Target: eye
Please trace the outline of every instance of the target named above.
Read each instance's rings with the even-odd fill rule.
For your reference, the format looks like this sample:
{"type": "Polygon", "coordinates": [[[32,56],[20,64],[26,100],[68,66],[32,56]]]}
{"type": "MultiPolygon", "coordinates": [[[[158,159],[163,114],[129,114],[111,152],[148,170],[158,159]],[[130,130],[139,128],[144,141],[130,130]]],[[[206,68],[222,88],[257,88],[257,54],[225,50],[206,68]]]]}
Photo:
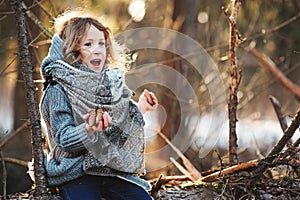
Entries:
{"type": "Polygon", "coordinates": [[[100,47],[101,46],[105,46],[105,42],[102,41],[98,43],[100,47]]]}
{"type": "Polygon", "coordinates": [[[91,43],[89,42],[85,43],[84,42],[84,46],[89,47],[91,46],[91,43]]]}

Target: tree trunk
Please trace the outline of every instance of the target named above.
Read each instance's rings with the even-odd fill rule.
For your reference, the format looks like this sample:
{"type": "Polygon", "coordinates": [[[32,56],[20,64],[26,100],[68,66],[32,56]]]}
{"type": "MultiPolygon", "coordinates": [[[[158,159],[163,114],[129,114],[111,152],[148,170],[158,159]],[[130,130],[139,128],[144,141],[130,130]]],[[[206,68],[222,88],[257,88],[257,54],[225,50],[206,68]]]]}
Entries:
{"type": "Polygon", "coordinates": [[[228,111],[229,113],[229,160],[230,164],[238,164],[237,147],[237,139],[236,128],[237,116],[236,116],[238,100],[237,94],[238,90],[238,86],[239,82],[237,68],[236,47],[237,32],[236,27],[236,23],[240,1],[239,0],[235,0],[232,4],[232,12],[230,18],[229,16],[230,28],[230,50],[231,72],[231,83],[230,87],[228,111]]]}
{"type": "Polygon", "coordinates": [[[32,132],[32,150],[34,161],[35,176],[35,180],[36,186],[34,196],[41,197],[46,195],[46,182],[45,171],[43,161],[42,138],[41,128],[37,102],[35,91],[35,87],[33,79],[33,67],[29,50],[28,46],[28,34],[26,29],[25,20],[25,11],[23,8],[21,0],[11,0],[10,2],[12,5],[15,12],[16,23],[19,48],[18,52],[19,56],[19,61],[24,81],[24,85],[26,92],[26,98],[28,113],[30,120],[30,128],[32,132]]]}

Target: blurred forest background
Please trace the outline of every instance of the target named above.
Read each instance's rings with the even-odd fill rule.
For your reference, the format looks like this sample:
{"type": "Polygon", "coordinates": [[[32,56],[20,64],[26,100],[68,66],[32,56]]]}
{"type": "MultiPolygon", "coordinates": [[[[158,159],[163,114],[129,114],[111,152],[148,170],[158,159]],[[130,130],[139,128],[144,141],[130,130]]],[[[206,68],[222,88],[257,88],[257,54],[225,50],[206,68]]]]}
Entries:
{"type": "MultiPolygon", "coordinates": [[[[252,151],[254,145],[252,136],[255,135],[258,144],[262,152],[266,152],[276,141],[282,133],[274,111],[269,99],[269,94],[275,96],[281,104],[284,113],[287,118],[294,115],[299,105],[299,100],[278,81],[271,72],[257,61],[245,48],[255,41],[257,50],[272,59],[276,65],[291,81],[300,86],[300,0],[271,0],[267,1],[251,0],[244,0],[241,5],[237,22],[237,27],[240,37],[237,53],[238,65],[241,75],[241,81],[238,94],[239,101],[238,110],[238,142],[240,148],[244,148],[239,155],[240,160],[248,160],[257,157],[252,151]]],[[[230,0],[219,0],[215,1],[205,0],[114,0],[107,1],[99,0],[66,0],[62,1],[54,0],[27,0],[23,2],[28,10],[26,14],[34,70],[34,77],[36,81],[36,93],[39,100],[42,94],[42,81],[40,75],[39,66],[42,60],[47,54],[53,32],[52,26],[54,18],[67,9],[81,8],[93,13],[97,16],[102,16],[106,24],[117,34],[127,30],[144,27],[156,27],[172,29],[185,34],[197,41],[206,50],[218,67],[227,94],[230,81],[230,63],[228,46],[229,42],[229,25],[228,20],[224,13],[230,4],[230,0]]],[[[18,65],[16,29],[14,13],[8,1],[0,0],[0,149],[2,158],[14,158],[18,160],[19,164],[12,162],[2,162],[0,169],[0,179],[3,180],[3,163],[7,172],[7,193],[13,193],[27,190],[32,186],[32,182],[27,174],[26,162],[31,161],[31,138],[29,128],[24,128],[12,139],[5,144],[1,144],[6,135],[20,128],[28,120],[24,87],[18,65]]],[[[199,104],[195,106],[201,114],[199,118],[212,114],[218,115],[218,113],[210,113],[211,100],[202,76],[194,72],[192,67],[180,59],[174,59],[176,56],[166,52],[158,52],[152,49],[143,49],[137,52],[132,67],[151,62],[162,63],[177,70],[186,77],[197,95],[199,104]]],[[[206,170],[218,165],[218,159],[213,150],[217,150],[226,161],[228,124],[213,124],[224,127],[222,131],[220,142],[210,149],[205,155],[200,153],[203,149],[201,137],[207,133],[192,120],[184,124],[188,134],[196,134],[190,147],[184,153],[196,167],[199,171],[206,170]]],[[[169,89],[152,84],[147,86],[157,94],[160,103],[167,114],[166,122],[161,131],[170,138],[174,137],[180,123],[180,118],[191,119],[191,113],[178,113],[179,101],[188,101],[184,98],[178,99],[169,89]]],[[[145,178],[154,178],[162,171],[166,174],[170,175],[179,173],[171,163],[165,169],[151,170],[145,178]]],[[[153,164],[160,165],[159,161],[146,162],[147,166],[151,168],[153,164]]],[[[155,148],[165,145],[162,140],[158,140],[155,148]]],[[[222,107],[214,111],[226,112],[226,108],[222,107]]],[[[172,82],[177,80],[170,80],[165,75],[164,80],[172,82]]],[[[138,88],[137,93],[143,91],[138,88]]]]}

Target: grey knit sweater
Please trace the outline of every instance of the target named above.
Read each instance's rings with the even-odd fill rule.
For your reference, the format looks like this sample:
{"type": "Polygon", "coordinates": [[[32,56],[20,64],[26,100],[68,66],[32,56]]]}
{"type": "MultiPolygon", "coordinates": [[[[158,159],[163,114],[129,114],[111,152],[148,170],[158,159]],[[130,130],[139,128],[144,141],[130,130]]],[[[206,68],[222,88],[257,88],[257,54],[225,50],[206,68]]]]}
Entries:
{"type": "MultiPolygon", "coordinates": [[[[42,98],[41,105],[40,104],[41,113],[47,129],[47,136],[50,140],[54,140],[56,144],[50,144],[50,149],[55,145],[57,145],[66,151],[71,152],[75,155],[78,154],[78,156],[74,156],[71,158],[62,158],[59,162],[52,157],[45,158],[45,164],[47,176],[47,181],[49,186],[55,186],[80,177],[84,175],[83,166],[84,156],[80,153],[85,150],[85,145],[93,142],[87,135],[85,128],[85,123],[77,125],[74,120],[72,108],[62,87],[58,84],[49,84],[46,89],[42,98]]],[[[64,60],[61,50],[62,41],[57,34],[53,38],[49,53],[42,63],[42,68],[54,61],[59,60],[64,60]]],[[[147,190],[150,189],[150,185],[145,181],[141,179],[135,174],[123,173],[112,170],[103,170],[102,176],[115,176],[136,184],[143,187],[147,190]]]]}

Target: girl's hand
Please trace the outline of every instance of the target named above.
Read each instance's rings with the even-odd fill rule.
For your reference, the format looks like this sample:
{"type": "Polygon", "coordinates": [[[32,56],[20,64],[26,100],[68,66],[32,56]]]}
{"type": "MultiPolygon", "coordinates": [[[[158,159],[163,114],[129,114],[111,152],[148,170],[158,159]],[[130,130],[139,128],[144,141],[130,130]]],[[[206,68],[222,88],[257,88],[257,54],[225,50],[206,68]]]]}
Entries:
{"type": "Polygon", "coordinates": [[[98,123],[90,124],[90,118],[93,117],[90,112],[85,115],[84,114],[84,119],[86,123],[86,130],[88,134],[89,138],[90,137],[96,132],[102,131],[109,127],[112,121],[112,119],[109,114],[105,111],[102,114],[102,118],[99,119],[98,123]]]}
{"type": "Polygon", "coordinates": [[[139,98],[138,104],[138,108],[139,108],[142,114],[143,114],[148,111],[151,111],[156,109],[158,105],[158,101],[154,93],[153,92],[149,92],[146,88],[139,98]]]}

